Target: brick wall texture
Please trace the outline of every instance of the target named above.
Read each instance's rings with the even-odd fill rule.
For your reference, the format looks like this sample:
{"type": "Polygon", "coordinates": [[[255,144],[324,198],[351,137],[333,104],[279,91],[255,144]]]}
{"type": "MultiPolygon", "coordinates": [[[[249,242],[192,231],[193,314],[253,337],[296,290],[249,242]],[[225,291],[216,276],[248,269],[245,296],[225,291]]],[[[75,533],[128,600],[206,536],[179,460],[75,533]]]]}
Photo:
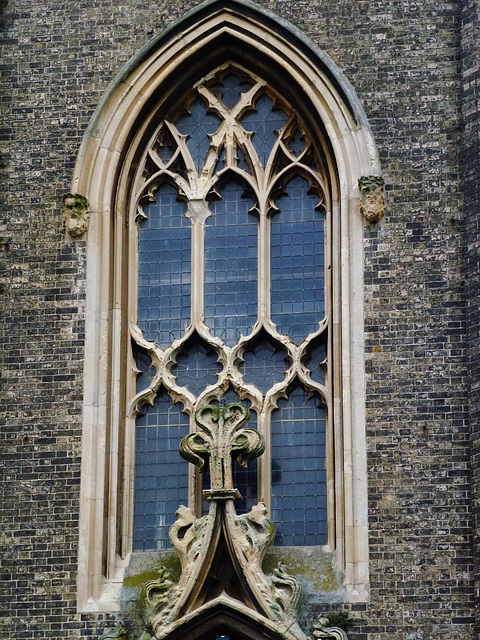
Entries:
{"type": "MultiPolygon", "coordinates": [[[[362,101],[379,149],[388,202],[385,221],[365,228],[365,315],[371,603],[352,607],[352,640],[463,640],[475,638],[475,599],[479,594],[480,520],[480,285],[479,2],[475,0],[271,0],[261,4],[300,28],[340,66],[362,101]]],[[[0,512],[0,639],[98,638],[116,615],[76,614],[76,590],[85,294],[86,244],[65,237],[60,199],[68,190],[80,142],[95,107],[120,68],[142,45],[195,4],[186,0],[125,0],[1,1],[1,33],[2,43],[1,218],[0,234],[2,321],[1,387],[2,469],[0,512]]]]}

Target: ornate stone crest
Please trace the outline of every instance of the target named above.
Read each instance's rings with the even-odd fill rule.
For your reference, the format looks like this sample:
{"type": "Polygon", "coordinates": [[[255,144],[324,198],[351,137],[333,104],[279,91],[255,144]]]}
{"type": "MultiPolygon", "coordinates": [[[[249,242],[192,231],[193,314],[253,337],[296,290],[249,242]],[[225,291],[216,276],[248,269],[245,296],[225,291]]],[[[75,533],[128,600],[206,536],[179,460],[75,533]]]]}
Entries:
{"type": "Polygon", "coordinates": [[[364,176],[359,179],[360,199],[360,211],[364,218],[369,222],[378,222],[384,216],[386,207],[384,184],[384,179],[379,176],[364,176]]]}
{"type": "MultiPolygon", "coordinates": [[[[280,636],[286,640],[308,640],[296,621],[302,586],[297,578],[289,575],[281,562],[272,574],[265,574],[262,568],[263,558],[275,535],[275,527],[269,519],[265,505],[260,502],[247,514],[237,515],[234,501],[241,496],[233,484],[232,461],[235,457],[244,465],[264,452],[263,438],[257,430],[244,428],[249,418],[249,408],[239,403],[232,403],[222,407],[208,405],[196,410],[195,418],[200,431],[189,434],[180,443],[180,454],[201,469],[209,462],[211,486],[204,494],[210,504],[208,514],[198,519],[190,508],[181,505],[176,513],[177,519],[169,531],[170,540],[180,558],[182,571],[179,581],[175,582],[167,569],[163,567],[159,570],[158,577],[145,583],[142,590],[142,603],[145,628],[140,640],[162,640],[174,632],[176,638],[181,632],[181,627],[185,624],[191,638],[191,631],[195,626],[219,616],[233,625],[240,621],[244,628],[261,629],[265,638],[280,636]]],[[[321,618],[316,626],[315,637],[346,640],[346,634],[340,629],[325,626],[328,620],[321,618]]]]}

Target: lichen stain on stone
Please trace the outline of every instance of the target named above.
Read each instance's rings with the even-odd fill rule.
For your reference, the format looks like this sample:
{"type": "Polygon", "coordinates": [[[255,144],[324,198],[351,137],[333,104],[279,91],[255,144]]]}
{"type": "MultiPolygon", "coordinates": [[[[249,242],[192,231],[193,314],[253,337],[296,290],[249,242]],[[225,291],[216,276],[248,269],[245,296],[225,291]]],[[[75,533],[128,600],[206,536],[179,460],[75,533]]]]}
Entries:
{"type": "Polygon", "coordinates": [[[147,571],[137,575],[125,577],[123,582],[123,586],[132,588],[141,587],[146,581],[155,579],[157,576],[157,571],[153,570],[154,571],[147,571]]]}
{"type": "Polygon", "coordinates": [[[327,593],[332,594],[337,591],[342,589],[342,585],[336,575],[332,565],[330,556],[326,557],[317,553],[311,553],[293,549],[284,548],[282,549],[273,549],[266,556],[263,565],[264,570],[270,573],[277,566],[278,562],[284,563],[287,567],[288,572],[302,579],[305,597],[309,600],[312,598],[322,600],[322,595],[327,593]]]}
{"type": "MultiPolygon", "coordinates": [[[[142,568],[137,566],[137,569],[142,569],[138,573],[133,570],[132,574],[125,576],[123,582],[123,586],[129,588],[140,588],[146,582],[150,580],[154,580],[158,578],[158,570],[162,567],[168,568],[174,580],[178,580],[181,573],[181,567],[179,559],[170,551],[162,553],[159,553],[154,564],[150,565],[153,568],[146,568],[144,563],[142,568]]],[[[133,568],[131,564],[130,570],[133,568]]]]}

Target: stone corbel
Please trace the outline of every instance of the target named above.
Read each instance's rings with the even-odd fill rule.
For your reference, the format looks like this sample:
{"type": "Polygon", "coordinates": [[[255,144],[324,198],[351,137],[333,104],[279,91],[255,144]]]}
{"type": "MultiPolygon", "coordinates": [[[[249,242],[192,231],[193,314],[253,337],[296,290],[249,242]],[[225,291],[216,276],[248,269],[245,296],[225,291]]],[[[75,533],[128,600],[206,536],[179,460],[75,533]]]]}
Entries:
{"type": "Polygon", "coordinates": [[[313,633],[314,639],[343,640],[348,640],[348,636],[344,630],[338,627],[334,626],[329,626],[329,621],[327,617],[321,615],[318,617],[318,621],[314,625],[314,629],[313,633]]]}
{"type": "Polygon", "coordinates": [[[366,221],[372,223],[378,222],[385,215],[386,206],[384,182],[383,178],[379,176],[364,176],[359,179],[358,184],[360,192],[360,212],[366,221]]]}
{"type": "Polygon", "coordinates": [[[63,207],[63,211],[67,233],[73,238],[77,239],[82,238],[87,231],[89,222],[90,212],[89,204],[87,198],[79,194],[68,193],[62,198],[63,207]]]}

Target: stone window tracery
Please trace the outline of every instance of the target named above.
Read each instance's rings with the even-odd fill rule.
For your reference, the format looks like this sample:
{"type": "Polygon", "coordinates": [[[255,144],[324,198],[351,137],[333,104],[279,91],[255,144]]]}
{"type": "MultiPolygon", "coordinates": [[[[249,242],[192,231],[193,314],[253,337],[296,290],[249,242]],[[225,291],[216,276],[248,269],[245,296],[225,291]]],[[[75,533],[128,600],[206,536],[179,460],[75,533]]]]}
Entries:
{"type": "Polygon", "coordinates": [[[332,497],[327,505],[327,479],[333,475],[331,447],[332,398],[330,364],[332,357],[330,241],[332,224],[328,175],[323,157],[300,114],[262,78],[236,64],[227,63],[205,76],[155,130],[139,163],[132,191],[130,229],[131,258],[129,310],[136,383],[128,382],[132,416],[136,416],[134,551],[168,548],[168,526],[173,523],[176,506],[187,500],[200,514],[202,481],[194,470],[187,481],[187,465],[173,455],[183,434],[195,429],[194,412],[202,404],[240,399],[250,405],[253,426],[261,431],[267,443],[267,455],[246,470],[237,469],[235,480],[245,495],[239,509],[249,509],[259,498],[271,506],[277,527],[277,545],[325,545],[335,532],[328,527],[327,511],[335,509],[332,497]]]}

